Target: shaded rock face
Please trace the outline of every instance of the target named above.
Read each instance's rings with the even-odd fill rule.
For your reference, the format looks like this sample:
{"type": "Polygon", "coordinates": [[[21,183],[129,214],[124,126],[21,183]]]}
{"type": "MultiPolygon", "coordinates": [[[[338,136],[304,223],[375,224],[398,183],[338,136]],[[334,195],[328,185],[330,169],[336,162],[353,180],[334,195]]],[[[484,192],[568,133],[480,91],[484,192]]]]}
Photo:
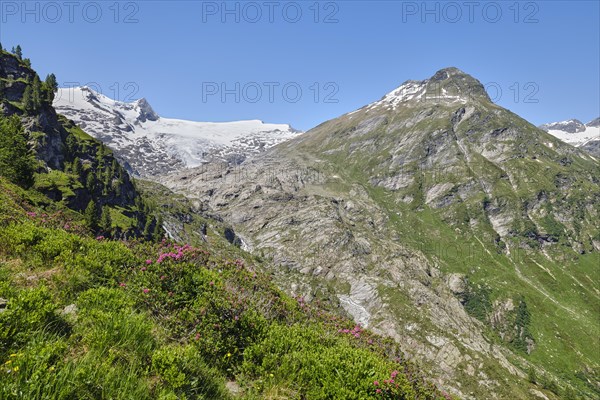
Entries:
{"type": "MultiPolygon", "coordinates": [[[[590,222],[600,215],[599,166],[584,153],[567,145],[491,102],[478,81],[454,68],[440,71],[427,81],[408,81],[378,101],[323,124],[238,166],[223,164],[176,173],[161,180],[167,186],[194,199],[232,225],[252,250],[273,260],[275,280],[293,294],[325,300],[370,328],[398,340],[409,357],[414,357],[433,371],[438,383],[464,398],[496,398],[505,382],[514,382],[525,376],[520,366],[520,355],[485,338],[483,324],[469,315],[462,303],[467,293],[467,275],[487,268],[492,283],[513,279],[515,284],[525,285],[554,307],[552,289],[526,276],[521,270],[529,267],[518,258],[525,251],[539,256],[541,245],[550,259],[557,244],[547,240],[540,244],[537,238],[559,233],[565,246],[576,250],[580,245],[593,252],[586,229],[595,229],[590,222]],[[426,245],[440,240],[445,247],[433,250],[426,245]],[[482,366],[493,365],[494,377],[482,366]],[[509,271],[509,278],[504,275],[495,276],[496,271],[509,271]],[[540,175],[548,178],[541,186],[540,175]]],[[[527,398],[530,394],[515,387],[511,398],[527,398]]],[[[558,263],[549,260],[548,268],[560,268],[558,263]]]]}

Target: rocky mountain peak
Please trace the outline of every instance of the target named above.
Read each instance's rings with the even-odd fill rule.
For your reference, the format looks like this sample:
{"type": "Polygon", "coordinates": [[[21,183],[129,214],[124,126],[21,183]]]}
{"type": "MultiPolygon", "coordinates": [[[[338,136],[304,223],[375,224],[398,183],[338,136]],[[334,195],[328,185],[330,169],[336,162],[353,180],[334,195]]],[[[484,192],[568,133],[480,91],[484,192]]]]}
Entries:
{"type": "Polygon", "coordinates": [[[428,90],[433,91],[433,95],[439,93],[452,96],[457,96],[461,98],[473,99],[491,101],[482,83],[470,75],[454,67],[449,67],[437,71],[428,81],[428,90]]]}
{"type": "Polygon", "coordinates": [[[422,81],[412,80],[407,80],[400,86],[387,94],[380,100],[368,106],[370,108],[377,106],[381,106],[390,107],[395,110],[399,105],[407,106],[419,104],[423,102],[448,103],[476,101],[492,102],[480,81],[467,74],[455,67],[448,67],[438,71],[430,78],[422,81]]]}
{"type": "Polygon", "coordinates": [[[153,109],[146,99],[147,98],[142,98],[134,102],[139,110],[139,115],[138,120],[141,122],[146,122],[147,120],[152,121],[157,121],[160,117],[153,109]]]}
{"type": "Polygon", "coordinates": [[[586,126],[591,127],[600,127],[600,117],[599,117],[587,123],[586,126]]]}
{"type": "Polygon", "coordinates": [[[565,121],[555,122],[542,125],[538,127],[546,131],[557,130],[569,133],[577,133],[585,131],[586,127],[580,120],[576,119],[570,119],[565,121]]]}

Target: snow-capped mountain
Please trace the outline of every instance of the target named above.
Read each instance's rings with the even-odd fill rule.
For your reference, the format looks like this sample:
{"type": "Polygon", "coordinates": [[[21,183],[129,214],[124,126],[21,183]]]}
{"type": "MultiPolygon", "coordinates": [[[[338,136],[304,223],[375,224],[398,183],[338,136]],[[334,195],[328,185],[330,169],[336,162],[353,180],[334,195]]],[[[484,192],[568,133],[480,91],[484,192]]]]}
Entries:
{"type": "Polygon", "coordinates": [[[144,98],[130,103],[115,101],[87,87],[59,89],[53,104],[57,112],[66,116],[91,135],[105,143],[128,168],[132,174],[141,176],[150,177],[167,173],[184,168],[193,167],[215,160],[224,160],[231,163],[238,163],[250,156],[298,135],[302,133],[285,124],[270,124],[257,120],[211,123],[163,118],[156,113],[144,98]]]}
{"type": "Polygon", "coordinates": [[[576,147],[579,147],[593,155],[600,158],[600,118],[597,118],[584,125],[580,120],[572,119],[565,121],[556,122],[540,125],[539,128],[544,130],[563,141],[576,147]]]}

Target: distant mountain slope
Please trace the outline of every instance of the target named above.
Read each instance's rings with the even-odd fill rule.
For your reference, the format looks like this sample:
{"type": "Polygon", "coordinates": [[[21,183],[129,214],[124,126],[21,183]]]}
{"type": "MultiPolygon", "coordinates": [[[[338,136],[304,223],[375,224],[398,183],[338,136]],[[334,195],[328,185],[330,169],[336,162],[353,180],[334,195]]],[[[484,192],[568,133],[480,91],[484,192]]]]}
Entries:
{"type": "Polygon", "coordinates": [[[215,123],[179,120],[160,117],[144,98],[131,103],[115,101],[87,87],[59,89],[53,104],[58,112],[72,120],[79,126],[114,150],[119,159],[126,162],[130,171],[135,175],[149,177],[199,165],[213,160],[225,161],[235,164],[278,143],[297,136],[300,132],[285,124],[269,124],[256,120],[215,123]]]}
{"type": "Polygon", "coordinates": [[[407,354],[425,364],[440,384],[464,399],[494,399],[571,398],[571,390],[586,398],[596,398],[600,392],[600,363],[597,330],[600,289],[597,278],[600,244],[600,163],[588,154],[565,143],[490,101],[481,82],[455,68],[447,68],[422,81],[408,81],[376,102],[323,123],[299,137],[278,145],[237,167],[216,165],[182,171],[162,180],[167,186],[196,199],[200,208],[214,212],[232,224],[255,254],[274,261],[274,278],[291,293],[336,304],[358,322],[395,339],[407,354]]]}
{"type": "Polygon", "coordinates": [[[576,119],[545,124],[538,127],[544,130],[563,141],[586,151],[600,159],[600,117],[585,124],[576,119]]]}

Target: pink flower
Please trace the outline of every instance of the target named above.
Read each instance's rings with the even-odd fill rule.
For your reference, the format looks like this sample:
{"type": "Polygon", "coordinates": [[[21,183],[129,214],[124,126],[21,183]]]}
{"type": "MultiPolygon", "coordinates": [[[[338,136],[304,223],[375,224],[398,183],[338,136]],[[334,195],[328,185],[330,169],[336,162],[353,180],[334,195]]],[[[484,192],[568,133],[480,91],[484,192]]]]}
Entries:
{"type": "Polygon", "coordinates": [[[145,261],[146,265],[148,265],[152,264],[152,260],[149,259],[145,261]]]}
{"type": "Polygon", "coordinates": [[[378,394],[382,393],[381,389],[376,389],[376,393],[378,394]]]}
{"type": "Polygon", "coordinates": [[[101,241],[104,240],[104,236],[97,236],[96,239],[97,241],[101,241]]]}
{"type": "Polygon", "coordinates": [[[70,225],[69,224],[65,224],[64,227],[65,231],[66,230],[70,229],[70,225]]]}
{"type": "Polygon", "coordinates": [[[126,284],[123,282],[122,282],[118,285],[121,287],[126,287],[126,284]]]}
{"type": "Polygon", "coordinates": [[[27,212],[27,215],[30,217],[35,217],[38,215],[34,212],[27,212]]]}
{"type": "Polygon", "coordinates": [[[377,380],[372,383],[376,386],[380,385],[379,384],[379,383],[377,380]]]}
{"type": "Polygon", "coordinates": [[[167,277],[163,275],[162,275],[160,278],[160,280],[163,280],[167,277]]]}
{"type": "Polygon", "coordinates": [[[214,286],[214,282],[212,280],[209,284],[210,286],[214,286]]]}
{"type": "Polygon", "coordinates": [[[200,339],[200,335],[198,332],[195,336],[195,340],[199,340],[200,339]]]}
{"type": "Polygon", "coordinates": [[[141,270],[141,271],[145,271],[148,269],[146,267],[142,267],[141,270]]]}
{"type": "Polygon", "coordinates": [[[146,289],[143,289],[143,293],[147,294],[147,292],[148,294],[150,290],[148,288],[144,288],[146,289]]]}
{"type": "Polygon", "coordinates": [[[393,372],[392,370],[391,377],[394,378],[398,375],[398,371],[394,370],[393,372]]]}

